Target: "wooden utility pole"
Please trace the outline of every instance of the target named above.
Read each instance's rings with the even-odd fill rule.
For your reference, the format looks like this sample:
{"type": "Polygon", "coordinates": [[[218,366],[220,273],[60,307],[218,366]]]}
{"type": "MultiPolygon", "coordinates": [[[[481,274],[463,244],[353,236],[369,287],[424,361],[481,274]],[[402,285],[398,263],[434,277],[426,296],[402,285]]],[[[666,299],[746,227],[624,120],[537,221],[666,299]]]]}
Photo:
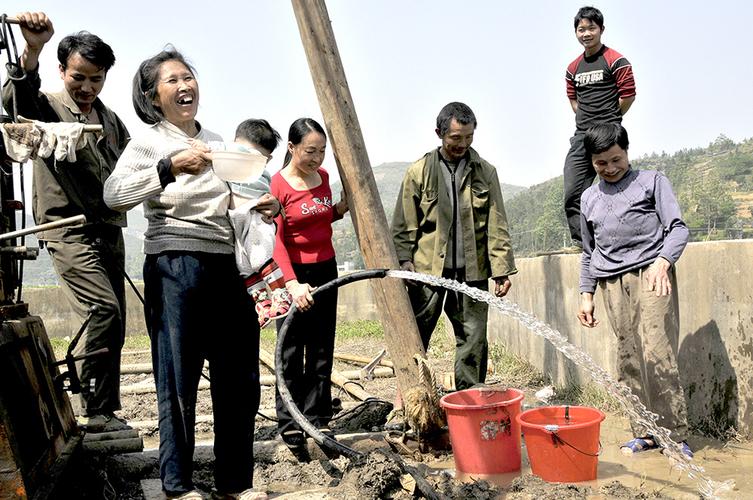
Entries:
{"type": "MultiPolygon", "coordinates": [[[[352,218],[367,268],[384,268],[397,269],[399,266],[391,235],[372,170],[324,0],[291,0],[323,116],[341,178],[347,194],[352,218]]],[[[388,349],[394,363],[399,385],[403,390],[417,385],[416,353],[426,357],[403,282],[393,279],[370,280],[380,314],[388,349]]]]}

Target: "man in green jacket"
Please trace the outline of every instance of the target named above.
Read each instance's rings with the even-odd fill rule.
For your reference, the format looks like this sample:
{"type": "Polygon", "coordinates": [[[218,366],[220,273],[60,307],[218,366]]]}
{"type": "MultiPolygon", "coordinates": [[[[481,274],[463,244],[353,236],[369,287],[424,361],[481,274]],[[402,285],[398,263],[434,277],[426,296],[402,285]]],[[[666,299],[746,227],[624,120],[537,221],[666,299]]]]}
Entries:
{"type": "Polygon", "coordinates": [[[64,37],[59,44],[57,52],[63,88],[60,92],[42,92],[38,69],[40,53],[55,33],[52,22],[43,12],[17,14],[26,46],[20,61],[22,67],[11,67],[2,91],[3,105],[10,113],[45,122],[73,122],[103,125],[102,135],[87,134],[85,146],[77,151],[75,161],[35,158],[33,168],[32,206],[35,222],[41,224],[83,214],[88,221],[84,224],[49,230],[37,235],[47,248],[67,299],[82,321],[91,314],[91,319],[74,352],[78,356],[92,353],[107,347],[108,353],[88,357],[76,363],[81,386],[81,422],[89,433],[123,430],[129,427],[113,413],[120,408],[120,362],[125,333],[124,243],[121,229],[126,226],[126,216],[107,207],[103,199],[103,184],[112,171],[129,138],[125,125],[98,97],[115,58],[110,46],[93,34],[82,32],[64,37]]]}
{"type": "MultiPolygon", "coordinates": [[[[477,122],[473,111],[463,103],[453,102],[446,105],[437,116],[436,133],[442,144],[410,166],[405,175],[394,212],[392,230],[398,258],[402,269],[453,279],[487,291],[489,277],[494,280],[494,295],[504,297],[512,286],[509,277],[516,272],[500,185],[495,168],[479,156],[471,146],[477,122]]],[[[478,302],[463,294],[447,293],[446,289],[411,283],[408,291],[425,349],[443,309],[451,322],[456,340],[455,383],[457,389],[465,389],[485,380],[488,356],[487,329],[487,304],[478,302]]]]}

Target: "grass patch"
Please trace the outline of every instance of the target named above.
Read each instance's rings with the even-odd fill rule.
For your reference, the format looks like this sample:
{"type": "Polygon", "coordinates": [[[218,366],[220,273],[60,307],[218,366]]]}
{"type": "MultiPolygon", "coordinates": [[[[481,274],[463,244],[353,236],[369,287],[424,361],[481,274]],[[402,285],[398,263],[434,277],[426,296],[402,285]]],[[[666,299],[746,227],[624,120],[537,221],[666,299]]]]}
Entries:
{"type": "Polygon", "coordinates": [[[56,359],[60,360],[64,358],[68,347],[70,343],[70,339],[67,337],[62,338],[60,337],[53,337],[49,339],[56,359]]]}
{"type": "MultiPolygon", "coordinates": [[[[336,325],[336,338],[340,340],[350,340],[362,338],[384,338],[384,333],[383,329],[379,321],[363,320],[349,322],[341,322],[336,325]]],[[[277,332],[274,323],[261,330],[260,341],[262,348],[267,350],[273,352],[275,347],[277,336],[277,332]]]]}
{"type": "MultiPolygon", "coordinates": [[[[147,334],[140,335],[127,335],[122,350],[125,351],[150,350],[150,340],[147,334]]],[[[69,335],[64,337],[52,337],[49,339],[54,353],[57,360],[62,360],[66,354],[72,338],[69,335]]]]}
{"type": "Polygon", "coordinates": [[[337,324],[336,331],[336,335],[338,339],[376,338],[384,338],[384,331],[380,322],[371,320],[359,320],[352,322],[345,322],[337,324]]]}
{"type": "Polygon", "coordinates": [[[432,334],[429,345],[429,349],[433,355],[440,357],[449,353],[454,356],[455,343],[451,325],[446,326],[450,329],[449,333],[446,328],[445,315],[441,315],[432,334]]]}
{"type": "Polygon", "coordinates": [[[518,388],[533,388],[542,386],[549,382],[547,378],[526,360],[508,351],[504,345],[498,344],[490,345],[489,354],[489,362],[494,370],[494,378],[498,378],[508,386],[518,388]]]}
{"type": "Polygon", "coordinates": [[[623,409],[618,400],[611,395],[602,387],[592,382],[588,382],[586,385],[571,384],[556,388],[552,404],[563,404],[585,406],[596,408],[602,411],[619,414],[623,414],[623,409]]]}
{"type": "Polygon", "coordinates": [[[124,345],[122,350],[149,350],[151,347],[151,342],[149,336],[145,334],[139,335],[130,335],[126,337],[124,345]]]}

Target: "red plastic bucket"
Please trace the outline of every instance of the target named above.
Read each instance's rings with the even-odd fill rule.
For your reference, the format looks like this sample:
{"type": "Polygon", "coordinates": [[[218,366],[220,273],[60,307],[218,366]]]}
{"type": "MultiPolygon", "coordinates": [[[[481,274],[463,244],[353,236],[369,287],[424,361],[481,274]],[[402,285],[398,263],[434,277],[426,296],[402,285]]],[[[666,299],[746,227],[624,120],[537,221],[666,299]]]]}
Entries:
{"type": "Polygon", "coordinates": [[[595,480],[597,476],[597,471],[599,448],[600,423],[605,419],[605,414],[594,408],[575,406],[551,406],[531,409],[518,415],[517,419],[522,429],[532,473],[549,482],[575,482],[595,480]]]}
{"type": "Polygon", "coordinates": [[[440,403],[446,412],[455,465],[458,472],[469,474],[498,474],[520,470],[521,465],[520,424],[516,421],[524,394],[516,389],[499,390],[483,388],[462,390],[443,396],[440,403]]]}

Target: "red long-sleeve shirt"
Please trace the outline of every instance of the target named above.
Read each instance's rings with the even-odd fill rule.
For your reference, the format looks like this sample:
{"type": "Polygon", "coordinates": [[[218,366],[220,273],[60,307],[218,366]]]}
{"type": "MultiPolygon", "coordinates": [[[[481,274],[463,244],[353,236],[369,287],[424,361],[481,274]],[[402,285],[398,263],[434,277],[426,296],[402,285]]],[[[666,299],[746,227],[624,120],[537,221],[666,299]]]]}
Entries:
{"type": "Polygon", "coordinates": [[[296,190],[287,182],[279,172],[272,177],[270,191],[281,203],[285,216],[280,215],[274,220],[277,224],[276,242],[273,257],[282,271],[286,282],[297,278],[290,263],[318,263],[334,258],[335,252],[332,243],[332,222],[338,218],[329,183],[329,176],[325,169],[319,168],[318,172],[322,181],[320,185],[309,190],[296,190]]]}

